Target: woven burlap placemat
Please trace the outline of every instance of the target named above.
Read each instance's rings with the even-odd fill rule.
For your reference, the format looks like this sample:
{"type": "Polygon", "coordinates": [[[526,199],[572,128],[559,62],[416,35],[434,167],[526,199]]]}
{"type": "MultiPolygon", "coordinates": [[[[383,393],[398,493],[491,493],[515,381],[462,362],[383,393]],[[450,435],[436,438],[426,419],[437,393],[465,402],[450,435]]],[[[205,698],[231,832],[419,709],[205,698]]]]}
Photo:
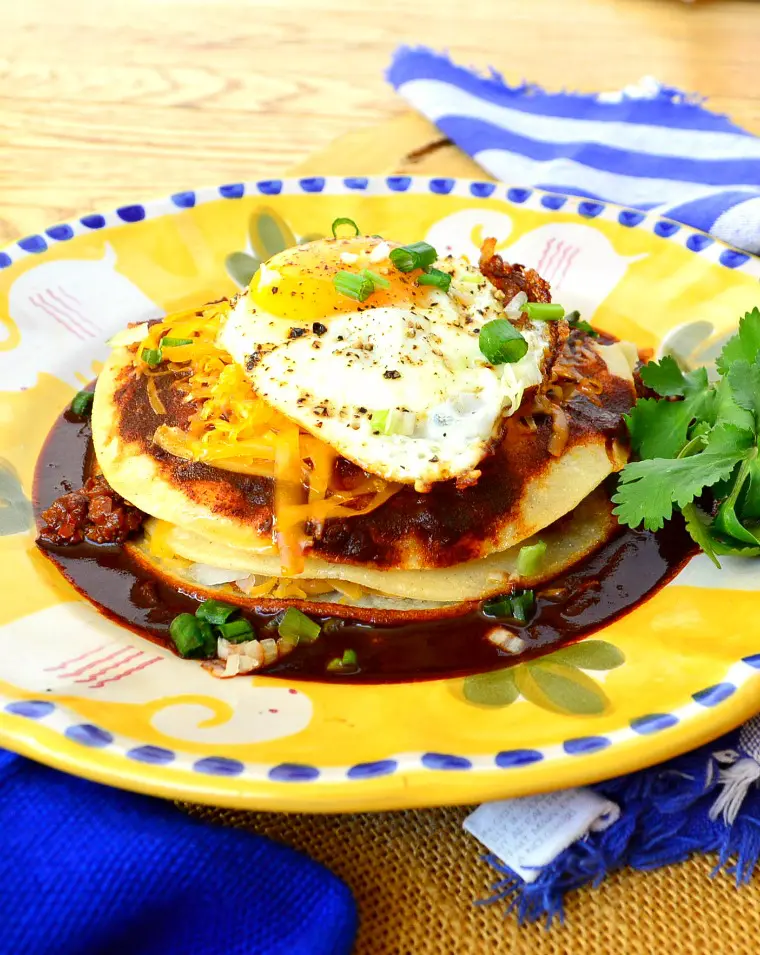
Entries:
{"type": "MultiPolygon", "coordinates": [[[[360,926],[355,955],[470,955],[501,952],[522,955],[733,955],[760,949],[760,901],[753,885],[737,892],[729,876],[709,877],[716,861],[713,856],[696,857],[684,864],[646,873],[621,870],[596,887],[573,892],[566,899],[565,923],[546,930],[543,924],[519,925],[514,914],[504,917],[505,905],[475,905],[476,900],[487,898],[497,873],[482,859],[481,846],[460,827],[469,807],[344,815],[292,815],[236,811],[181,805],[189,815],[215,823],[239,827],[288,844],[327,866],[350,886],[359,906],[360,926]]],[[[289,172],[296,175],[328,175],[409,173],[483,177],[483,172],[424,119],[408,112],[375,127],[350,133],[289,172]]]]}
{"type": "Polygon", "coordinates": [[[716,859],[711,856],[697,857],[684,864],[645,873],[622,869],[597,887],[576,891],[567,896],[565,923],[547,930],[542,924],[518,925],[515,915],[504,917],[504,905],[475,905],[476,900],[486,898],[496,873],[481,857],[480,845],[460,828],[469,808],[458,808],[321,816],[246,812],[181,805],[191,816],[265,835],[300,850],[328,867],[351,887],[360,909],[360,926],[355,955],[471,955],[504,951],[517,955],[729,955],[754,952],[760,947],[760,903],[755,885],[737,891],[728,875],[709,878],[716,859]]]}

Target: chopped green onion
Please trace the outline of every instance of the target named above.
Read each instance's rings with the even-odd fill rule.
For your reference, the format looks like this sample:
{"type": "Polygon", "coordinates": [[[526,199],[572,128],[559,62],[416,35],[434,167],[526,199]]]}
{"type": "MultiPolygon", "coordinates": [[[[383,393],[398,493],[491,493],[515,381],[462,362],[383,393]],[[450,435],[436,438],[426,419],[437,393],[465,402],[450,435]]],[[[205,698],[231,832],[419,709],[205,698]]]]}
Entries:
{"type": "Polygon", "coordinates": [[[218,630],[221,636],[233,643],[242,642],[253,638],[254,634],[253,628],[250,622],[245,619],[240,619],[218,625],[218,630]]]}
{"type": "Polygon", "coordinates": [[[495,596],[484,601],[481,606],[482,611],[487,617],[506,618],[512,617],[512,605],[511,598],[507,595],[495,596]]]}
{"type": "Polygon", "coordinates": [[[354,235],[360,235],[360,230],[356,223],[352,219],[345,217],[339,217],[334,220],[332,224],[332,229],[333,237],[337,239],[337,231],[338,227],[343,225],[350,226],[355,230],[354,235]]]}
{"type": "Polygon", "coordinates": [[[533,590],[526,590],[521,593],[513,595],[511,599],[512,603],[512,614],[515,620],[522,624],[526,624],[535,607],[535,598],[533,590]]]}
{"type": "Polygon", "coordinates": [[[181,657],[187,657],[203,647],[204,641],[199,621],[192,615],[188,613],[183,613],[174,618],[170,624],[169,633],[181,657]]]}
{"type": "Polygon", "coordinates": [[[375,286],[373,281],[369,276],[359,273],[359,274],[341,270],[334,275],[333,282],[336,292],[361,302],[365,301],[375,291],[375,286]]]}
{"type": "Polygon", "coordinates": [[[399,271],[410,272],[417,268],[427,269],[437,259],[437,253],[434,247],[425,242],[419,242],[391,250],[389,258],[391,262],[399,271]]]}
{"type": "Polygon", "coordinates": [[[416,426],[416,415],[412,412],[395,409],[384,409],[373,413],[370,419],[370,423],[374,433],[380,433],[388,435],[397,434],[403,435],[408,437],[412,435],[416,426]]]}
{"type": "Polygon", "coordinates": [[[200,604],[196,612],[196,617],[201,620],[205,620],[211,624],[218,625],[226,623],[231,616],[237,612],[239,608],[236,606],[212,599],[209,599],[200,604]]]}
{"type": "Polygon", "coordinates": [[[510,595],[503,595],[484,601],[481,606],[482,613],[487,617],[504,618],[510,618],[521,624],[527,623],[535,605],[535,596],[533,590],[526,590],[510,595]]]}
{"type": "Polygon", "coordinates": [[[326,620],[321,628],[324,633],[336,633],[347,625],[342,618],[333,617],[326,620]]]}
{"type": "Polygon", "coordinates": [[[389,288],[391,283],[387,278],[375,272],[365,268],[360,274],[361,274],[370,278],[376,288],[389,288]]]}
{"type": "Polygon", "coordinates": [[[547,303],[527,302],[522,305],[520,310],[524,312],[532,320],[553,321],[562,319],[565,313],[562,305],[555,303],[547,303]]]}
{"type": "Polygon", "coordinates": [[[374,412],[371,416],[370,422],[373,432],[386,433],[387,423],[390,413],[390,409],[385,409],[374,412]]]}
{"type": "Polygon", "coordinates": [[[191,338],[177,338],[165,337],[160,341],[161,348],[166,347],[177,347],[192,344],[194,340],[191,338]]]}
{"type": "Polygon", "coordinates": [[[296,642],[312,643],[318,638],[321,631],[321,626],[300,611],[293,607],[289,607],[278,624],[278,634],[282,637],[287,639],[296,638],[296,642]]]}
{"type": "Polygon", "coordinates": [[[494,365],[517,362],[528,353],[528,344],[526,340],[514,326],[506,319],[496,319],[486,323],[481,329],[479,336],[479,346],[482,353],[489,362],[494,365]]]}
{"type": "Polygon", "coordinates": [[[141,353],[141,359],[151,367],[155,367],[161,364],[163,358],[162,353],[160,348],[156,349],[152,349],[144,348],[141,353]]]}
{"type": "Polygon", "coordinates": [[[215,657],[217,654],[217,639],[214,629],[209,622],[202,619],[199,620],[196,618],[200,631],[202,639],[202,646],[198,655],[206,658],[215,657]]]}
{"type": "Polygon", "coordinates": [[[451,283],[451,275],[441,270],[431,268],[428,272],[424,273],[418,277],[417,284],[424,286],[434,286],[447,292],[451,283]]]}
{"type": "Polygon", "coordinates": [[[547,545],[545,541],[540,540],[532,545],[526,545],[521,548],[518,555],[517,564],[517,572],[521,577],[532,576],[537,572],[546,555],[547,545]]]}
{"type": "Polygon", "coordinates": [[[591,324],[585,321],[580,318],[580,313],[578,310],[574,310],[564,315],[565,319],[572,328],[582,331],[594,337],[599,337],[599,333],[593,328],[591,324]]]}
{"type": "Polygon", "coordinates": [[[77,393],[71,403],[70,409],[73,414],[79,417],[86,417],[90,412],[95,395],[91,392],[82,390],[77,393]]]}
{"type": "Polygon", "coordinates": [[[327,669],[330,672],[338,672],[351,669],[352,670],[358,668],[358,658],[356,652],[352,649],[346,649],[343,654],[342,658],[335,658],[328,662],[327,669]]]}

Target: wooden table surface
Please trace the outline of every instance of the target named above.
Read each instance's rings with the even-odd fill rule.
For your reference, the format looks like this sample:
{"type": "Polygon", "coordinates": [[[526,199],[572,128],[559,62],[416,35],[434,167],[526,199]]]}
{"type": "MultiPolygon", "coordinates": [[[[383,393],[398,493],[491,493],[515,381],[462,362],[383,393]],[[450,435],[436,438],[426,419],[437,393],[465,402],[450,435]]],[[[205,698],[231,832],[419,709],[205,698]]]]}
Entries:
{"type": "MultiPolygon", "coordinates": [[[[74,215],[192,187],[279,174],[347,132],[361,149],[363,130],[393,117],[379,147],[374,137],[361,171],[388,171],[406,163],[406,155],[436,135],[424,121],[403,117],[404,107],[382,77],[393,50],[400,43],[421,43],[449,51],[459,63],[498,67],[512,82],[527,77],[550,88],[616,89],[647,74],[710,97],[711,105],[760,134],[760,97],[756,61],[760,40],[760,3],[725,0],[550,0],[357,0],[77,0],[0,0],[0,244],[74,215]]],[[[354,162],[355,150],[329,150],[325,160],[332,168],[354,162]]]]}

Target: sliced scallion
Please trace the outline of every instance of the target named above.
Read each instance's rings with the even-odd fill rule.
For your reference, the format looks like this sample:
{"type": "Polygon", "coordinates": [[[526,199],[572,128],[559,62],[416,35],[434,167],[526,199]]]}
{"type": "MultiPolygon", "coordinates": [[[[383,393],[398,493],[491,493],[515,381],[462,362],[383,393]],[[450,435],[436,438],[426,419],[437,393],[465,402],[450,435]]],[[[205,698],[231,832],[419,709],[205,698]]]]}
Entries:
{"type": "Polygon", "coordinates": [[[151,367],[155,367],[161,364],[163,358],[160,346],[158,349],[152,349],[144,348],[141,353],[142,360],[151,367]]]}
{"type": "Polygon", "coordinates": [[[202,619],[199,620],[196,618],[200,631],[202,643],[197,655],[207,658],[215,657],[217,654],[217,639],[215,630],[209,622],[202,619]]]}
{"type": "Polygon", "coordinates": [[[489,362],[494,365],[517,362],[528,353],[528,343],[518,330],[506,319],[495,319],[484,324],[479,334],[479,346],[482,353],[489,362]]]}
{"type": "Polygon", "coordinates": [[[342,658],[335,658],[329,661],[326,668],[330,672],[341,672],[358,668],[358,658],[356,652],[352,649],[346,649],[343,654],[342,658]]]}
{"type": "Polygon", "coordinates": [[[368,276],[361,273],[354,273],[342,270],[336,273],[333,279],[333,283],[337,292],[348,297],[361,302],[365,301],[375,290],[375,286],[373,280],[368,276]]]}
{"type": "Polygon", "coordinates": [[[218,626],[227,622],[231,616],[238,612],[239,607],[213,599],[209,599],[200,604],[196,611],[196,618],[218,626]]]}
{"type": "Polygon", "coordinates": [[[253,627],[249,621],[245,619],[238,619],[230,622],[217,625],[217,628],[221,636],[233,643],[243,642],[247,640],[253,639],[254,635],[253,627]]]}
{"type": "Polygon", "coordinates": [[[75,396],[71,403],[70,409],[73,414],[79,417],[86,417],[90,412],[94,398],[94,393],[87,391],[79,391],[75,396]]]}
{"type": "Polygon", "coordinates": [[[418,242],[394,249],[390,253],[390,261],[399,271],[410,272],[417,268],[426,269],[437,259],[437,253],[435,248],[425,242],[418,242]]]}
{"type": "Polygon", "coordinates": [[[501,595],[485,600],[480,607],[485,616],[497,618],[508,618],[512,616],[512,603],[509,595],[501,595]]]}
{"type": "Polygon", "coordinates": [[[545,557],[547,549],[547,545],[545,541],[539,540],[535,544],[522,546],[518,554],[517,567],[517,573],[522,577],[532,576],[536,574],[545,557]]]}
{"type": "Polygon", "coordinates": [[[337,238],[337,229],[341,226],[351,226],[354,230],[354,235],[360,235],[360,230],[356,223],[352,219],[345,217],[339,217],[334,220],[332,224],[332,233],[334,238],[337,238]]]}
{"type": "Polygon", "coordinates": [[[531,320],[551,321],[560,320],[564,317],[565,312],[562,305],[555,303],[526,302],[521,307],[521,311],[525,313],[531,320]]]}
{"type": "Polygon", "coordinates": [[[295,642],[313,643],[318,637],[321,631],[321,626],[297,609],[293,607],[289,607],[280,621],[277,628],[279,636],[289,640],[295,638],[295,642]]]}
{"type": "Polygon", "coordinates": [[[370,419],[370,423],[374,433],[381,433],[387,435],[398,434],[410,437],[414,432],[416,425],[416,415],[412,412],[395,409],[384,409],[373,413],[370,419]]]}
{"type": "Polygon", "coordinates": [[[199,621],[192,614],[184,613],[174,618],[170,624],[169,633],[181,657],[187,657],[193,654],[203,647],[204,640],[199,621]]]}
{"type": "Polygon", "coordinates": [[[527,623],[530,618],[535,607],[535,596],[533,590],[527,590],[508,595],[503,595],[485,600],[480,607],[484,616],[501,619],[512,619],[521,624],[527,623]]]}
{"type": "Polygon", "coordinates": [[[164,337],[161,341],[161,347],[176,347],[193,344],[193,338],[178,338],[164,337]]]}
{"type": "Polygon", "coordinates": [[[428,272],[424,273],[418,277],[417,284],[424,286],[433,286],[447,292],[451,283],[451,275],[441,270],[431,268],[428,272]]]}
{"type": "Polygon", "coordinates": [[[511,597],[512,606],[512,614],[515,620],[522,624],[527,623],[535,607],[535,596],[533,590],[526,590],[511,597]]]}
{"type": "Polygon", "coordinates": [[[364,269],[361,274],[370,278],[376,288],[389,288],[391,283],[387,278],[369,269],[364,269]]]}

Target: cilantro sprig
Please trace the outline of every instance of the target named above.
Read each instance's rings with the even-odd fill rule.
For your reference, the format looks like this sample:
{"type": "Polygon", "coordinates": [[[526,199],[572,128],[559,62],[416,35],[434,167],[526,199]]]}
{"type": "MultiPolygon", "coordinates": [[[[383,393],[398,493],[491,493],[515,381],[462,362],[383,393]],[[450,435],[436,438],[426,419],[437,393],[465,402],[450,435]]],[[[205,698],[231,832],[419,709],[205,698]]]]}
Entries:
{"type": "Polygon", "coordinates": [[[711,383],[704,367],[685,374],[671,356],[643,366],[640,373],[644,385],[661,397],[640,399],[626,418],[632,449],[638,458],[623,469],[614,499],[616,516],[624,524],[657,530],[680,508],[690,535],[717,565],[722,555],[760,556],[760,309],[756,308],[741,319],[738,332],[725,345],[716,363],[719,378],[711,383]],[[709,491],[713,504],[707,509],[701,499],[709,491]]]}

